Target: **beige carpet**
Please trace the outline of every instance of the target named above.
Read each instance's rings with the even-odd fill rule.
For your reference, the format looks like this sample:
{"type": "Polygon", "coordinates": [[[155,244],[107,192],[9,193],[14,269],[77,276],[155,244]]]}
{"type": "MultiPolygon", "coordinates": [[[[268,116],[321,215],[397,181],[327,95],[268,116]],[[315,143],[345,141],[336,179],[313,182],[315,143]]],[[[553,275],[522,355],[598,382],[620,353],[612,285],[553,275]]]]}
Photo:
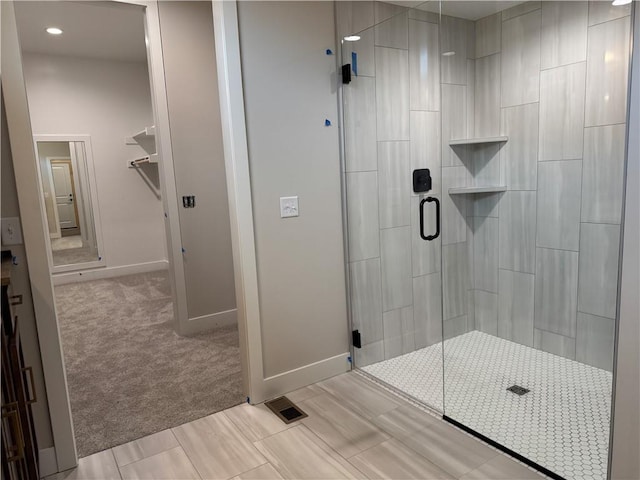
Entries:
{"type": "Polygon", "coordinates": [[[145,274],[57,286],[55,290],[78,452],[81,457],[202,417],[238,404],[243,400],[237,327],[227,327],[194,337],[180,337],[172,330],[171,323],[173,314],[168,277],[164,271],[145,274]]]}

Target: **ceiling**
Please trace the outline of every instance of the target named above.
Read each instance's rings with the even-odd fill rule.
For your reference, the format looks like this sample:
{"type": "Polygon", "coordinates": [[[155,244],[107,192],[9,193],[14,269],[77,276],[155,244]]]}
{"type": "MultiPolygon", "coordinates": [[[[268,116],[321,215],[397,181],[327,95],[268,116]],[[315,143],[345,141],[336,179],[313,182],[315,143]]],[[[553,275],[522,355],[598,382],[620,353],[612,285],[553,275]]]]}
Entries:
{"type": "Polygon", "coordinates": [[[507,1],[497,0],[493,1],[479,0],[445,0],[441,2],[437,0],[423,1],[414,1],[408,0],[404,1],[401,0],[388,2],[421,10],[439,13],[442,7],[442,14],[474,21],[496,13],[511,7],[526,2],[520,1],[507,1]]]}
{"type": "Polygon", "coordinates": [[[113,2],[91,1],[80,2],[68,1],[17,1],[15,5],[18,28],[21,45],[23,52],[79,57],[129,61],[146,62],[146,50],[144,30],[144,14],[141,7],[113,2]],[[46,33],[45,29],[51,26],[60,27],[64,33],[57,36],[46,33]]]}

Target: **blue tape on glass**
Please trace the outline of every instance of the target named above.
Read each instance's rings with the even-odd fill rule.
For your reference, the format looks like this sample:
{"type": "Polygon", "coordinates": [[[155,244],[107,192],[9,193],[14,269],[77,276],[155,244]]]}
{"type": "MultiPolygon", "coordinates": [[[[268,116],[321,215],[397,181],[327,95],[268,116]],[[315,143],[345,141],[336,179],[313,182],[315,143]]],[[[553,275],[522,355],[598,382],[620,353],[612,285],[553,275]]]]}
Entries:
{"type": "Polygon", "coordinates": [[[352,61],[351,63],[354,76],[357,76],[358,74],[357,54],[356,52],[352,52],[351,57],[352,57],[352,61]]]}
{"type": "Polygon", "coordinates": [[[333,53],[331,49],[326,49],[326,55],[333,55],[333,53]]]}
{"type": "Polygon", "coordinates": [[[325,119],[325,126],[331,126],[331,121],[327,119],[325,119]]]}

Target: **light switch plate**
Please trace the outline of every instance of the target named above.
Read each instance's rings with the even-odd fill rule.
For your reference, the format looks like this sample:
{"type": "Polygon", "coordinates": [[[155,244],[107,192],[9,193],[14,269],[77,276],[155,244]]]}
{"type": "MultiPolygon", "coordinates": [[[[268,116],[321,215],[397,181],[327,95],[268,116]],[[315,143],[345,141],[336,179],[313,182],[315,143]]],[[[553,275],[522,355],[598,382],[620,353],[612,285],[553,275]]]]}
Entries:
{"type": "Polygon", "coordinates": [[[1,218],[1,240],[3,245],[17,245],[23,243],[22,236],[20,221],[18,217],[11,217],[7,218],[1,218]]]}
{"type": "Polygon", "coordinates": [[[290,196],[288,197],[280,197],[280,210],[281,218],[295,217],[299,216],[298,196],[290,196]]]}

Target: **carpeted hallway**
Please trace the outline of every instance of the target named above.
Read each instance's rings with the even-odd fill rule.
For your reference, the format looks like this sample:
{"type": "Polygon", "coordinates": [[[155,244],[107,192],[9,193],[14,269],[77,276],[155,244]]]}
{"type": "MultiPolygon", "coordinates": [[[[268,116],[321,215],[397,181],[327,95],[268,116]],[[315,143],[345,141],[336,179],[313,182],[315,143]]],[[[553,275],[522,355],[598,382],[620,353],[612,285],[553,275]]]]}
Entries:
{"type": "Polygon", "coordinates": [[[237,327],[227,327],[193,337],[179,337],[170,326],[173,315],[169,281],[166,271],[57,286],[55,290],[78,453],[81,457],[211,414],[243,402],[239,346],[237,327]]]}

